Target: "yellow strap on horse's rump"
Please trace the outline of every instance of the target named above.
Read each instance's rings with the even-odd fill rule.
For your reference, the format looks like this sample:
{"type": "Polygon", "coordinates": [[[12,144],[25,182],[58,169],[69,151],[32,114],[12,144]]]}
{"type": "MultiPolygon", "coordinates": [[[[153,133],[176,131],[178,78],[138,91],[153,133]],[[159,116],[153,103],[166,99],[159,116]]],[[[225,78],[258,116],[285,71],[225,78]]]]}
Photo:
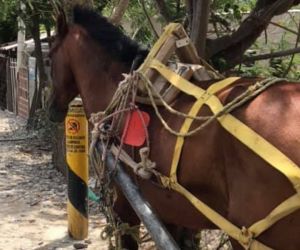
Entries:
{"type": "Polygon", "coordinates": [[[287,199],[270,212],[269,215],[263,219],[255,223],[249,227],[249,231],[253,233],[256,237],[258,236],[265,231],[271,226],[278,221],[286,216],[299,209],[300,209],[300,194],[298,193],[297,193],[287,199]]]}
{"type": "MultiPolygon", "coordinates": [[[[249,229],[256,236],[257,236],[273,225],[277,221],[292,213],[300,208],[299,198],[300,192],[300,168],[290,159],[278,149],[267,141],[253,130],[230,114],[225,115],[217,118],[223,127],[236,138],[258,155],[273,167],[286,176],[293,186],[297,193],[297,194],[284,201],[274,209],[270,213],[267,217],[253,224],[249,229]]],[[[206,103],[211,109],[214,114],[220,112],[223,108],[223,106],[219,99],[215,96],[211,96],[206,103]]]]}
{"type": "Polygon", "coordinates": [[[241,243],[241,244],[246,250],[250,244],[251,246],[251,250],[272,250],[262,243],[254,239],[251,239],[251,235],[243,235],[240,229],[211,208],[201,201],[186,189],[177,182],[172,184],[172,189],[178,192],[188,199],[192,203],[194,207],[198,210],[212,222],[234,239],[241,243]]]}
{"type": "MultiPolygon", "coordinates": [[[[279,171],[287,177],[293,185],[296,191],[300,191],[300,168],[290,159],[278,149],[267,141],[253,130],[252,129],[230,114],[226,114],[222,116],[217,118],[223,127],[230,133],[240,141],[263,159],[268,163],[279,171]]],[[[223,106],[219,99],[215,96],[211,96],[211,98],[207,100],[206,104],[210,107],[213,113],[215,114],[219,112],[223,109],[223,106]]]]}
{"type": "MultiPolygon", "coordinates": [[[[227,114],[217,118],[223,127],[230,133],[258,155],[288,178],[298,193],[284,201],[278,206],[265,218],[252,225],[249,229],[252,234],[256,237],[266,230],[276,222],[291,213],[299,209],[300,175],[300,170],[297,165],[279,150],[263,138],[250,128],[230,114],[227,114]]],[[[206,91],[192,84],[167,68],[159,62],[155,61],[149,66],[156,70],[173,85],[182,91],[197,98],[198,99],[192,108],[190,114],[197,114],[199,110],[204,103],[209,106],[213,113],[216,114],[222,110],[223,106],[219,99],[213,94],[222,88],[218,88],[224,84],[223,88],[229,85],[230,83],[225,80],[213,85],[206,91]]],[[[173,188],[183,195],[202,213],[215,224],[226,232],[232,237],[241,242],[236,235],[241,232],[237,227],[207,206],[182,187],[177,181],[176,174],[177,166],[180,156],[183,143],[183,138],[178,138],[177,142],[173,161],[170,175],[173,188]]],[[[183,131],[188,131],[192,121],[187,118],[182,128],[183,131]]],[[[251,244],[251,249],[261,249],[262,245],[255,240],[255,244],[251,244]]]]}

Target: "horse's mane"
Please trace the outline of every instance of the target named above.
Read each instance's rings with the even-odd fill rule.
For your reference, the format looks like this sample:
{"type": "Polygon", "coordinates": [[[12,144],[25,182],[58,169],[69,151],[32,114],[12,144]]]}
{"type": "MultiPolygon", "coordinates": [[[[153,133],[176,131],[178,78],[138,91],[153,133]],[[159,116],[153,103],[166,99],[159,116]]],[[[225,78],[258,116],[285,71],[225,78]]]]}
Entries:
{"type": "Polygon", "coordinates": [[[93,10],[80,6],[75,6],[73,12],[74,24],[77,24],[83,27],[93,39],[97,41],[101,46],[105,48],[108,53],[116,59],[122,62],[130,65],[139,56],[138,60],[142,60],[147,56],[148,52],[147,50],[143,48],[136,42],[132,40],[121,32],[119,28],[116,27],[108,21],[105,17],[101,16],[93,10]]]}

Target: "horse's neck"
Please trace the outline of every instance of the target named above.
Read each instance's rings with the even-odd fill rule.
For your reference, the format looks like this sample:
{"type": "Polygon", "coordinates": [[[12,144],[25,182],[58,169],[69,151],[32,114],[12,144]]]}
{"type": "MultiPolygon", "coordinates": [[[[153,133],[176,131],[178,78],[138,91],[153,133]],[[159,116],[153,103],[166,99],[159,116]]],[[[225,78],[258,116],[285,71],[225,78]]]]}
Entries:
{"type": "Polygon", "coordinates": [[[84,67],[79,71],[82,72],[78,74],[78,80],[76,79],[77,83],[79,86],[79,91],[84,103],[86,114],[89,118],[92,112],[94,113],[105,110],[109,104],[117,88],[118,84],[123,78],[122,73],[129,70],[121,64],[117,62],[109,61],[105,61],[95,60],[94,64],[92,68],[84,67]]]}
{"type": "Polygon", "coordinates": [[[95,41],[89,37],[81,27],[74,25],[71,29],[67,37],[64,42],[66,47],[67,47],[70,63],[73,73],[80,95],[83,100],[85,110],[88,117],[90,117],[91,113],[95,113],[105,109],[109,103],[116,89],[118,84],[122,79],[122,73],[129,71],[128,66],[125,65],[112,59],[111,55],[95,41]]]}
{"type": "Polygon", "coordinates": [[[113,84],[109,84],[107,80],[103,77],[99,78],[91,78],[86,80],[82,82],[82,84],[86,84],[86,87],[81,89],[80,91],[80,95],[83,100],[85,111],[88,118],[91,114],[94,113],[105,110],[105,109],[108,105],[110,100],[113,95],[115,87],[115,85],[113,84]]]}

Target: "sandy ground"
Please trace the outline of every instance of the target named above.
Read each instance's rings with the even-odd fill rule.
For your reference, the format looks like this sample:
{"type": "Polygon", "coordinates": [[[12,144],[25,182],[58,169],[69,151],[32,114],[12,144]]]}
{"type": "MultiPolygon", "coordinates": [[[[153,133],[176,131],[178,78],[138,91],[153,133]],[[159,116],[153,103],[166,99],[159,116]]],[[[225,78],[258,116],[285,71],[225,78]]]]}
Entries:
{"type": "MultiPolygon", "coordinates": [[[[31,138],[34,134],[28,134],[21,127],[24,122],[16,118],[12,115],[4,111],[0,111],[0,216],[0,249],[5,250],[24,249],[28,250],[33,249],[37,250],[60,249],[74,249],[74,244],[79,243],[69,238],[67,231],[66,196],[66,186],[64,177],[51,165],[51,152],[49,146],[35,138],[31,138]]],[[[106,249],[106,243],[100,239],[101,226],[104,222],[103,218],[94,215],[90,217],[89,236],[88,240],[78,242],[90,249],[106,249]]]]}

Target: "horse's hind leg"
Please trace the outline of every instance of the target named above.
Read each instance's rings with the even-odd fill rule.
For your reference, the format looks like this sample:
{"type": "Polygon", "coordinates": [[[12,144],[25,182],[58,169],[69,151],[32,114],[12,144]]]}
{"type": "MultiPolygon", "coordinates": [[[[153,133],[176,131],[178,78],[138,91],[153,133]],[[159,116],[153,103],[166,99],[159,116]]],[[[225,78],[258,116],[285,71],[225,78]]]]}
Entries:
{"type": "Polygon", "coordinates": [[[196,234],[194,230],[186,229],[188,228],[183,228],[182,231],[182,240],[183,244],[182,249],[189,250],[196,250],[200,249],[200,240],[197,236],[196,238],[196,234]]]}
{"type": "Polygon", "coordinates": [[[199,240],[196,239],[194,231],[187,229],[183,227],[180,227],[176,225],[170,224],[166,224],[166,226],[169,232],[172,236],[181,250],[195,250],[199,249],[199,240]]]}
{"type": "MultiPolygon", "coordinates": [[[[118,192],[118,197],[116,201],[114,206],[114,210],[123,223],[128,223],[130,227],[133,227],[137,226],[137,228],[140,224],[140,220],[139,219],[130,205],[124,196],[121,192],[118,192]]],[[[122,249],[135,250],[139,249],[138,248],[138,244],[134,238],[131,234],[126,234],[121,237],[121,238],[122,249]]],[[[137,236],[138,237],[139,232],[138,227],[136,232],[137,236]]],[[[130,230],[130,233],[134,233],[133,230],[130,230]]]]}

